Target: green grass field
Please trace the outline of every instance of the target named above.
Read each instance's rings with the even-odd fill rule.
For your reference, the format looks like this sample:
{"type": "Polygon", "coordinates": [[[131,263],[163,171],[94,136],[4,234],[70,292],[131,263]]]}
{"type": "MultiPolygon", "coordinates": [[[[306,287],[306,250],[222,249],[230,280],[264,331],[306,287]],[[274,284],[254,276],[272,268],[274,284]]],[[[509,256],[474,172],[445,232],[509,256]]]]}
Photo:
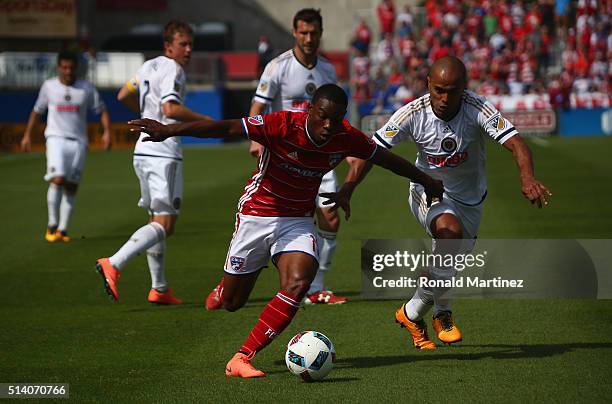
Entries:
{"type": "MultiPolygon", "coordinates": [[[[80,402],[391,402],[610,402],[612,367],[612,300],[457,300],[453,306],[457,321],[465,336],[462,344],[422,353],[408,345],[408,334],[393,323],[393,314],[400,301],[365,301],[360,298],[360,239],[422,238],[424,234],[412,217],[406,204],[407,190],[405,180],[376,168],[354,196],[352,219],[342,227],[333,271],[328,277],[328,286],[352,301],[343,306],[302,308],[289,328],[254,361],[269,376],[256,380],[227,379],[223,372],[225,363],[242,343],[268,299],[278,290],[278,276],[272,268],[263,272],[247,306],[235,313],[204,311],[202,301],[219,279],[234,221],[235,204],[254,165],[243,145],[185,150],[185,196],[176,235],[168,241],[167,276],[176,294],[188,303],[174,307],[154,307],[145,302],[150,283],[145,257],[138,257],[125,268],[120,283],[121,301],[115,305],[105,297],[99,277],[93,270],[95,259],[112,254],[147,217],[136,205],[139,190],[131,166],[131,151],[90,152],[71,228],[73,243],[48,245],[42,239],[46,221],[44,154],[0,155],[3,224],[1,250],[0,315],[2,319],[0,382],[70,382],[70,399],[80,402]],[[335,369],[322,383],[308,384],[289,374],[284,363],[284,347],[291,336],[305,328],[325,332],[334,342],[339,358],[335,369]]],[[[554,193],[550,207],[538,211],[520,195],[518,176],[510,153],[491,143],[488,162],[489,192],[480,238],[612,238],[611,170],[612,138],[552,139],[532,145],[538,176],[554,193]]],[[[415,152],[408,144],[395,150],[412,161],[415,152]]]]}

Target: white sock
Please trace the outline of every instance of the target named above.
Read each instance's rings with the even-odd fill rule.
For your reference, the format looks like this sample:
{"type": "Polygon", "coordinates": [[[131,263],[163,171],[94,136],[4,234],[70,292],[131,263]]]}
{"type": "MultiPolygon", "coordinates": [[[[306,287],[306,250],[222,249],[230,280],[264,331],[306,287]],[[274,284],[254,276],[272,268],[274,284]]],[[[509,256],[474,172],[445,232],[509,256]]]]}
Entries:
{"type": "Polygon", "coordinates": [[[317,234],[317,242],[319,250],[319,267],[315,278],[311,284],[308,293],[309,294],[326,289],[324,284],[325,272],[330,271],[331,263],[336,247],[336,239],[337,233],[318,229],[317,234]]]}
{"type": "Polygon", "coordinates": [[[423,289],[422,287],[418,287],[410,301],[407,302],[405,306],[405,313],[409,320],[414,321],[420,321],[427,312],[432,306],[433,302],[433,295],[431,291],[423,289]]]}
{"type": "Polygon", "coordinates": [[[66,231],[75,205],[76,194],[67,192],[64,188],[60,205],[60,217],[58,230],[62,231],[66,231]]]}
{"type": "Polygon", "coordinates": [[[62,187],[54,183],[50,183],[47,194],[48,216],[48,228],[57,227],[58,223],[58,219],[59,207],[62,194],[62,187]]]}
{"type": "Polygon", "coordinates": [[[166,235],[164,227],[160,224],[156,222],[152,222],[138,229],[130,238],[113,256],[109,257],[109,261],[116,269],[121,270],[127,262],[147,249],[165,239],[166,235]]]}
{"type": "MultiPolygon", "coordinates": [[[[452,289],[449,287],[434,287],[432,289],[434,305],[433,315],[436,316],[443,311],[451,311],[451,305],[450,301],[452,294],[452,289]]],[[[443,280],[451,280],[457,272],[452,268],[432,268],[430,271],[430,279],[443,280]]]]}
{"type": "Polygon", "coordinates": [[[167,291],[168,286],[165,277],[165,250],[166,244],[164,239],[150,247],[146,250],[148,266],[150,271],[152,283],[152,288],[153,288],[161,292],[167,291]]]}

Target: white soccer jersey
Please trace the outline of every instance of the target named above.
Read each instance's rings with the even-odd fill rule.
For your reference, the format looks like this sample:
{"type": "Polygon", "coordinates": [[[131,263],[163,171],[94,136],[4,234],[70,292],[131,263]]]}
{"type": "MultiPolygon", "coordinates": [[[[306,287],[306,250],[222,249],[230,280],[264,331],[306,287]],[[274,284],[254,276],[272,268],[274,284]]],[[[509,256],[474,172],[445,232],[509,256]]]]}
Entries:
{"type": "Polygon", "coordinates": [[[443,181],[445,189],[445,196],[465,205],[477,205],[483,201],[487,193],[485,166],[485,133],[501,145],[518,133],[512,124],[500,114],[493,105],[484,98],[466,90],[463,96],[460,110],[454,118],[447,122],[437,117],[432,111],[429,94],[419,98],[397,110],[386,124],[375,133],[374,138],[379,145],[389,148],[407,139],[414,141],[417,147],[417,155],[416,166],[433,177],[443,181]]]}
{"type": "Polygon", "coordinates": [[[33,109],[39,114],[43,114],[48,111],[47,124],[44,134],[47,139],[50,135],[74,139],[88,145],[88,139],[86,125],[88,108],[98,115],[106,108],[94,86],[86,80],[77,80],[71,85],[65,85],[60,82],[59,78],[55,77],[47,80],[43,83],[33,109]]]}
{"type": "MultiPolygon", "coordinates": [[[[171,101],[183,104],[184,100],[186,78],[182,67],[174,60],[165,56],[160,56],[153,59],[146,61],[138,71],[137,75],[131,82],[137,85],[139,92],[141,117],[153,119],[165,124],[177,123],[177,121],[164,116],[162,107],[163,103],[171,101]]],[[[142,132],[133,152],[135,156],[145,156],[166,157],[178,159],[182,159],[182,150],[180,137],[171,137],[162,142],[141,142],[146,135],[142,132]]]]}
{"type": "Polygon", "coordinates": [[[270,105],[273,112],[284,110],[298,112],[303,112],[307,110],[315,90],[321,85],[338,82],[334,66],[325,57],[319,56],[316,64],[311,70],[299,62],[291,49],[278,56],[267,64],[262,75],[254,97],[254,101],[270,105]]]}

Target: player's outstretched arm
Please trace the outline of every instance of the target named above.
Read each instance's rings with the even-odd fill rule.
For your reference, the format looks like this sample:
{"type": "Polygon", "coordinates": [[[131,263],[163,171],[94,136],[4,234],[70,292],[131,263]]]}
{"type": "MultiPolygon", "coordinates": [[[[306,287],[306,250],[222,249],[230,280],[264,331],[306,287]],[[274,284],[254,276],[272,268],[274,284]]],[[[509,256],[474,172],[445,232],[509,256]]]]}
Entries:
{"type": "Polygon", "coordinates": [[[140,110],[138,95],[138,91],[137,82],[135,79],[131,79],[121,88],[117,95],[117,100],[119,101],[134,113],[139,114],[140,110]]]}
{"type": "Polygon", "coordinates": [[[382,147],[378,147],[376,152],[370,160],[372,163],[378,165],[391,171],[398,175],[408,178],[413,182],[417,183],[423,186],[427,197],[427,206],[430,206],[433,201],[441,201],[443,195],[444,189],[442,181],[434,179],[403,158],[393,153],[382,147]]]}
{"type": "Polygon", "coordinates": [[[191,136],[201,138],[222,137],[227,136],[244,135],[244,130],[241,120],[236,119],[232,120],[222,120],[218,121],[212,120],[203,120],[166,125],[151,119],[138,119],[127,122],[134,127],[129,132],[136,133],[144,132],[150,135],[142,140],[149,141],[160,142],[174,136],[191,136]]]}
{"type": "Polygon", "coordinates": [[[518,134],[509,139],[502,145],[511,151],[519,169],[520,175],[522,193],[532,204],[536,204],[540,209],[544,205],[548,205],[549,199],[552,194],[548,188],[534,177],[533,163],[531,151],[525,142],[518,134]]]}

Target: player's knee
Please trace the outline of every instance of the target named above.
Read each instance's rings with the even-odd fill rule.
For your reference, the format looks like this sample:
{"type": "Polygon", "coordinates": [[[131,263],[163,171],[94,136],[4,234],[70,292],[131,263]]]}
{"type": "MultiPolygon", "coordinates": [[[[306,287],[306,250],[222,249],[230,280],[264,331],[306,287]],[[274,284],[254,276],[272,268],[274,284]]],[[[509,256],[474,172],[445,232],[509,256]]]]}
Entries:
{"type": "Polygon", "coordinates": [[[69,193],[71,194],[75,194],[77,192],[78,188],[78,184],[64,181],[66,182],[63,183],[64,190],[69,193]]]}
{"type": "Polygon", "coordinates": [[[442,214],[435,219],[433,223],[434,225],[432,231],[433,234],[436,239],[460,239],[463,237],[461,225],[457,217],[451,214],[446,213],[442,214]]]}
{"type": "Polygon", "coordinates": [[[54,177],[49,181],[56,185],[60,186],[64,186],[65,182],[66,184],[65,177],[61,176],[56,176],[58,177],[54,177]]]}
{"type": "Polygon", "coordinates": [[[222,306],[226,311],[233,312],[238,310],[244,306],[246,302],[246,300],[237,298],[225,298],[225,295],[222,299],[222,306]]]}

